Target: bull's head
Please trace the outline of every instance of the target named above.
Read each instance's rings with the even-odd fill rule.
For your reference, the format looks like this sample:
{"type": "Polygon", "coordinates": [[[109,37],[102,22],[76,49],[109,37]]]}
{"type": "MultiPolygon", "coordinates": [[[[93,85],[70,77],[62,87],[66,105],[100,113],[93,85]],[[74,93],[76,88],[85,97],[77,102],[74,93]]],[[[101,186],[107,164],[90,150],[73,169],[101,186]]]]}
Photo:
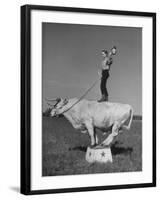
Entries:
{"type": "Polygon", "coordinates": [[[51,107],[51,112],[50,113],[51,117],[55,117],[61,114],[66,109],[64,108],[65,106],[68,102],[68,100],[67,99],[57,98],[58,99],[50,100],[51,101],[56,102],[54,104],[50,104],[48,103],[51,107]]]}

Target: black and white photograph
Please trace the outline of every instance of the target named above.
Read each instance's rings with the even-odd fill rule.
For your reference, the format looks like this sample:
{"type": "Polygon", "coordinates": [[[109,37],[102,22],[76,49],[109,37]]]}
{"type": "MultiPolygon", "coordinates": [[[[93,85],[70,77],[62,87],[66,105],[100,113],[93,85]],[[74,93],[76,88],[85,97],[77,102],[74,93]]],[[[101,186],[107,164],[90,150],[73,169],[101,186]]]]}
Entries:
{"type": "Polygon", "coordinates": [[[137,187],[154,187],[156,183],[156,106],[155,100],[156,90],[156,69],[155,27],[156,17],[155,13],[127,11],[106,10],[47,6],[26,5],[21,7],[21,194],[36,194],[101,190],[114,189],[121,189],[137,187]]]}
{"type": "Polygon", "coordinates": [[[157,34],[160,30],[160,23],[157,23],[157,19],[160,14],[159,1],[119,0],[110,1],[102,0],[95,1],[91,0],[56,0],[50,1],[38,0],[20,1],[6,0],[1,2],[1,29],[0,33],[1,65],[1,90],[1,112],[0,175],[0,200],[92,200],[158,200],[160,195],[160,158],[158,154],[160,150],[160,111],[160,95],[158,86],[160,86],[160,67],[156,67],[157,61],[160,63],[158,40],[157,34]]]}
{"type": "Polygon", "coordinates": [[[142,28],[128,27],[87,25],[52,23],[43,23],[42,28],[42,70],[43,90],[42,145],[42,176],[48,176],[103,173],[142,171],[142,125],[143,121],[142,112],[142,28]]]}

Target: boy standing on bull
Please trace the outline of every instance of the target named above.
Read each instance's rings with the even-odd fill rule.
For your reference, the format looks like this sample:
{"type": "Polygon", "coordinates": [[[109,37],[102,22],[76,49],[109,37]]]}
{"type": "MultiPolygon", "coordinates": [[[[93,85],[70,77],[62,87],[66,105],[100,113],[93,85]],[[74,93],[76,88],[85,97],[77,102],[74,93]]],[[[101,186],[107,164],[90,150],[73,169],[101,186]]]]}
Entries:
{"type": "Polygon", "coordinates": [[[113,64],[113,60],[112,56],[116,54],[117,50],[115,46],[114,46],[108,54],[108,51],[106,50],[102,50],[102,54],[103,58],[102,63],[102,67],[101,71],[102,70],[100,74],[101,74],[101,79],[100,88],[102,96],[100,100],[97,101],[99,102],[108,101],[108,93],[106,83],[107,85],[107,80],[109,77],[109,73],[112,62],[113,64]]]}

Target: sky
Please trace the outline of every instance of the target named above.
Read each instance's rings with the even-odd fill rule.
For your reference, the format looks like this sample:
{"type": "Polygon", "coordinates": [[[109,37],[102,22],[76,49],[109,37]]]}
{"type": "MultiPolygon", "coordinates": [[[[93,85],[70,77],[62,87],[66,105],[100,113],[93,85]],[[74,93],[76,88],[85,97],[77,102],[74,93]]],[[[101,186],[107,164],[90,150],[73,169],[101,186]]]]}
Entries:
{"type": "MultiPolygon", "coordinates": [[[[113,58],[113,64],[111,65],[110,74],[107,85],[109,96],[109,101],[114,102],[126,103],[132,106],[135,114],[142,115],[142,28],[110,26],[87,25],[52,23],[43,23],[42,28],[42,75],[43,111],[48,107],[44,98],[54,98],[58,97],[67,98],[81,97],[86,91],[98,78],[98,72],[101,68],[102,57],[101,52],[104,49],[110,50],[113,46],[117,46],[117,53],[113,58]]],[[[87,94],[86,99],[98,100],[101,96],[100,87],[100,82],[98,82],[96,86],[87,94]]]]}

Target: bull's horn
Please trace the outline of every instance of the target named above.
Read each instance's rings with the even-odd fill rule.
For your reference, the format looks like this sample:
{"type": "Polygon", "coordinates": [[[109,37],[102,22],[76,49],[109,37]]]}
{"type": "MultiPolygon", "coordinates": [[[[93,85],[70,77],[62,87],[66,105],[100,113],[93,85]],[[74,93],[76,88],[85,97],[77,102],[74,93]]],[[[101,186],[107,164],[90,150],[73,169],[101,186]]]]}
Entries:
{"type": "Polygon", "coordinates": [[[57,98],[51,99],[45,98],[46,101],[57,101],[57,98]]]}

